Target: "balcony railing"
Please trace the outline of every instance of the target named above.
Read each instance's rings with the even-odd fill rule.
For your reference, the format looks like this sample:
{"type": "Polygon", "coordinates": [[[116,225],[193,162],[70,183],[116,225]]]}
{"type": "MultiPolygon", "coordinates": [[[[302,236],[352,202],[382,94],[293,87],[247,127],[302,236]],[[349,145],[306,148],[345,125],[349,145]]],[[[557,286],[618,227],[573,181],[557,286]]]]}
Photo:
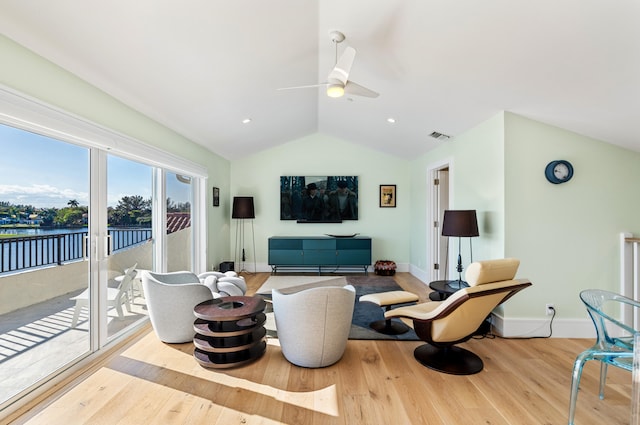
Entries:
{"type": "Polygon", "coordinates": [[[152,230],[149,228],[139,229],[135,229],[109,229],[108,233],[111,237],[111,243],[109,247],[109,253],[118,251],[122,249],[148,241],[152,238],[152,230]]]}
{"type": "MultiPolygon", "coordinates": [[[[24,269],[40,267],[50,265],[61,265],[67,262],[80,260],[86,256],[87,251],[87,240],[88,232],[71,232],[65,233],[35,236],[23,236],[0,239],[0,273],[16,271],[24,269]]],[[[152,229],[109,229],[108,234],[112,237],[109,246],[109,254],[150,240],[152,236],[152,229]]]]}

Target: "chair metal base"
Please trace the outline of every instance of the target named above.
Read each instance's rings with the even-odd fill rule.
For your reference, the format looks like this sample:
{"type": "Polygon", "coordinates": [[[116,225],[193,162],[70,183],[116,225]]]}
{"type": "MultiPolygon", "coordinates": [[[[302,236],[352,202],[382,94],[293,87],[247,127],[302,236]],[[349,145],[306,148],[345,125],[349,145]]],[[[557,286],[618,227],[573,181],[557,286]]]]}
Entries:
{"type": "Polygon", "coordinates": [[[382,320],[371,322],[369,326],[374,330],[380,333],[387,335],[399,335],[408,332],[410,328],[405,324],[399,321],[394,321],[389,319],[387,320],[382,320]]]}
{"type": "Polygon", "coordinates": [[[421,364],[429,368],[440,372],[457,375],[470,375],[482,371],[483,367],[483,363],[480,357],[468,350],[456,346],[444,347],[437,347],[429,344],[425,344],[415,349],[414,356],[421,364]]]}

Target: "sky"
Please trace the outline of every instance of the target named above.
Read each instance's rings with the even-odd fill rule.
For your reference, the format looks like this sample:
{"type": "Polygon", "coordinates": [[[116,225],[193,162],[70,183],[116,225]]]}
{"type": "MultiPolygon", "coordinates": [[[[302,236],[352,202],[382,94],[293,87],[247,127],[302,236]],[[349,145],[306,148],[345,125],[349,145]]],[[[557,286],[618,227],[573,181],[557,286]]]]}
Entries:
{"type": "MultiPolygon", "coordinates": [[[[80,205],[87,206],[89,202],[89,149],[0,124],[0,200],[16,204],[30,205],[40,208],[52,207],[59,208],[68,206],[68,202],[74,198],[80,205]]],[[[107,170],[108,206],[114,206],[124,196],[142,195],[146,200],[152,196],[152,167],[109,154],[107,170]]],[[[177,203],[190,200],[188,186],[177,181],[174,174],[169,173],[167,181],[167,196],[177,203]]]]}

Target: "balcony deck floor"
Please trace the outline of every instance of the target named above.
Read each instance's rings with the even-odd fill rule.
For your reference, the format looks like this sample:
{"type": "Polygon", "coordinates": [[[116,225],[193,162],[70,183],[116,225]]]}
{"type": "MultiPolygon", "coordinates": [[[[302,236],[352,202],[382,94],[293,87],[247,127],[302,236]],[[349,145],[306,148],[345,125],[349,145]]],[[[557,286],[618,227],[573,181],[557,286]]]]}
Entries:
{"type": "MultiPolygon", "coordinates": [[[[63,295],[56,298],[8,313],[0,315],[0,404],[6,401],[58,369],[89,352],[89,330],[88,310],[83,308],[76,328],[71,327],[76,302],[70,299],[81,291],[63,295]]],[[[114,307],[108,310],[108,335],[112,336],[147,316],[145,300],[135,293],[130,313],[123,307],[124,318],[120,320],[114,307]]]]}

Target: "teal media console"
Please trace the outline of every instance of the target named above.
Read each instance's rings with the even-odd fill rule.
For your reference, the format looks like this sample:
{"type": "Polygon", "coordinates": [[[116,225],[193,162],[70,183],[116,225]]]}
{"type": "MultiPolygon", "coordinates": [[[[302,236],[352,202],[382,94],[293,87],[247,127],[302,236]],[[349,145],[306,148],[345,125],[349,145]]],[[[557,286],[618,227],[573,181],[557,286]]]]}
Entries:
{"type": "Polygon", "coordinates": [[[277,272],[278,268],[317,268],[319,275],[322,271],[322,267],[336,270],[342,267],[347,268],[362,268],[366,275],[371,262],[371,238],[358,236],[345,238],[340,237],[320,236],[312,237],[288,236],[274,237],[269,238],[268,245],[268,261],[273,273],[277,272]]]}

